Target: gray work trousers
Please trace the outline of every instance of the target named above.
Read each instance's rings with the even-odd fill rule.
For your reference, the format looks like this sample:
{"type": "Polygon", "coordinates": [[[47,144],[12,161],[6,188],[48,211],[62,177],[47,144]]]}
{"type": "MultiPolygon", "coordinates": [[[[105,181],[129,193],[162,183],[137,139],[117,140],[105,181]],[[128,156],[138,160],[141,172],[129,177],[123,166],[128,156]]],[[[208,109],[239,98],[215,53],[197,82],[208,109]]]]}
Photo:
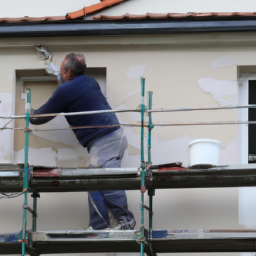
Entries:
{"type": "MultiPolygon", "coordinates": [[[[98,230],[111,227],[110,226],[109,210],[112,214],[117,220],[122,216],[127,214],[128,220],[133,218],[133,214],[128,210],[127,199],[125,191],[121,190],[112,190],[110,191],[92,191],[88,193],[89,199],[88,197],[90,216],[90,222],[89,226],[96,230],[98,230]]],[[[128,145],[126,137],[123,134],[123,128],[119,128],[119,129],[97,140],[90,143],[87,147],[88,151],[90,155],[90,166],[96,167],[109,168],[111,167],[116,168],[121,167],[121,163],[124,153],[124,152],[128,145]]]]}

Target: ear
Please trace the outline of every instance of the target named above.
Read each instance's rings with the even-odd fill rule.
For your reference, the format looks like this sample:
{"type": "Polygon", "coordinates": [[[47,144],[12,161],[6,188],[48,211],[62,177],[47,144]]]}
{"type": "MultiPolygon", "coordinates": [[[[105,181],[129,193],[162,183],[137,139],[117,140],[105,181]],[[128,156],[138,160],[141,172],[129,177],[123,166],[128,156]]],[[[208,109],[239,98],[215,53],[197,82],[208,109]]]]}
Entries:
{"type": "Polygon", "coordinates": [[[67,70],[68,77],[71,77],[72,74],[70,69],[67,70]]]}

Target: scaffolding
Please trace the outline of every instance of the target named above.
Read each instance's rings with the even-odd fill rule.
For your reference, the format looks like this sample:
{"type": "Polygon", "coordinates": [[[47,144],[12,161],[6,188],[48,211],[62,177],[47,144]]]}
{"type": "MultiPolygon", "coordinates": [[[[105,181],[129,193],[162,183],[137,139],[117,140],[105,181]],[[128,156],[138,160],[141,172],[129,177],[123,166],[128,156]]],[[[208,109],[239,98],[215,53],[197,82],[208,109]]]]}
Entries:
{"type": "MultiPolygon", "coordinates": [[[[149,256],[154,256],[158,253],[175,252],[251,252],[255,251],[256,235],[256,230],[205,230],[201,229],[193,230],[153,230],[153,198],[156,189],[171,188],[190,188],[256,186],[256,169],[248,166],[225,166],[195,169],[191,168],[183,168],[181,163],[158,165],[152,165],[151,154],[151,137],[152,129],[157,126],[203,125],[245,124],[255,124],[255,121],[204,122],[192,123],[165,123],[153,124],[152,119],[152,113],[166,112],[194,111],[251,108],[255,109],[256,105],[244,106],[231,106],[218,108],[174,109],[164,109],[152,110],[152,103],[153,92],[148,92],[148,101],[147,108],[144,101],[145,93],[145,79],[141,77],[141,103],[139,109],[123,110],[110,110],[70,113],[36,115],[32,117],[83,115],[106,113],[129,112],[141,112],[141,122],[134,124],[120,124],[124,126],[141,127],[141,165],[137,168],[85,168],[29,167],[28,162],[29,136],[30,131],[29,127],[31,96],[31,90],[26,88],[26,116],[5,116],[0,118],[11,119],[26,119],[26,128],[17,128],[25,131],[24,166],[10,165],[0,166],[0,192],[20,192],[24,195],[22,229],[20,233],[12,233],[1,236],[6,238],[2,242],[0,233],[0,254],[16,254],[21,249],[22,256],[28,253],[33,256],[37,256],[41,254],[56,253],[108,252],[139,252],[143,256],[145,251],[149,256]],[[140,189],[141,193],[140,206],[140,229],[124,231],[102,230],[70,230],[37,232],[37,198],[40,197],[40,192],[57,192],[101,190],[116,189],[132,190],[140,189]],[[27,231],[27,210],[33,215],[32,231],[27,231]],[[147,163],[144,158],[144,138],[145,128],[148,128],[147,145],[147,163]],[[144,218],[144,209],[148,211],[149,216],[148,231],[145,227],[144,218]],[[32,193],[33,201],[33,209],[28,206],[27,198],[28,193],[32,193]],[[144,203],[144,196],[147,189],[149,198],[148,207],[144,203]],[[145,124],[144,113],[148,113],[148,122],[145,124]]],[[[94,128],[91,126],[84,127],[70,127],[67,129],[79,129],[94,128]]]]}

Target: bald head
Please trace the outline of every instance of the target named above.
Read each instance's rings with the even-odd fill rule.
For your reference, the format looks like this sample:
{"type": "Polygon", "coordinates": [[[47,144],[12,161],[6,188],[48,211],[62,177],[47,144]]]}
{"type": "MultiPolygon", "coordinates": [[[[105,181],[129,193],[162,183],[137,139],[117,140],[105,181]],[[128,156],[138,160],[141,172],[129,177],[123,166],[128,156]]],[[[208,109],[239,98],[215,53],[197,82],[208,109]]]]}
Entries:
{"type": "Polygon", "coordinates": [[[84,74],[86,67],[85,59],[84,55],[80,54],[71,53],[67,55],[66,55],[61,65],[61,77],[64,83],[65,82],[70,81],[76,77],[84,74]]]}

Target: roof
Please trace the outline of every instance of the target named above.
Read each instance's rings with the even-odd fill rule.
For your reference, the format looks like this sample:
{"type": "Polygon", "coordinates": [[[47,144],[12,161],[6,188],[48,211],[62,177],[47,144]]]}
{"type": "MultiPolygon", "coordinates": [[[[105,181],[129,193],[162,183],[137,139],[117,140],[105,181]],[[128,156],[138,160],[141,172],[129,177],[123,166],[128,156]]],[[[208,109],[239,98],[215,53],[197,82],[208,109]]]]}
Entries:
{"type": "Polygon", "coordinates": [[[234,17],[232,18],[238,17],[242,18],[246,17],[247,18],[251,17],[256,18],[256,12],[225,12],[215,13],[211,12],[205,13],[200,13],[191,12],[187,13],[149,13],[138,15],[140,14],[131,14],[127,13],[123,15],[119,16],[100,15],[92,18],[95,20],[141,20],[170,19],[193,19],[212,18],[227,18],[234,17]]]}
{"type": "Polygon", "coordinates": [[[118,21],[102,20],[67,20],[63,22],[36,22],[32,23],[30,22],[16,23],[0,25],[0,37],[29,37],[62,36],[66,37],[71,36],[77,36],[120,35],[148,35],[185,33],[214,32],[233,32],[252,31],[256,31],[256,19],[246,19],[218,19],[210,20],[212,19],[196,20],[192,19],[170,20],[166,19],[162,20],[122,20],[118,21]]]}
{"type": "Polygon", "coordinates": [[[30,22],[53,21],[60,21],[68,19],[75,19],[83,17],[89,14],[91,14],[102,10],[106,8],[111,7],[122,2],[126,1],[128,0],[99,0],[102,2],[86,7],[74,12],[68,13],[66,15],[60,16],[37,17],[28,17],[28,16],[17,18],[0,18],[0,22],[5,23],[11,23],[30,22]]]}
{"type": "Polygon", "coordinates": [[[32,17],[24,16],[26,17],[16,18],[0,18],[0,22],[3,23],[13,23],[30,22],[47,21],[57,21],[66,20],[66,17],[64,16],[57,16],[41,17],[32,17]]]}
{"type": "Polygon", "coordinates": [[[75,12],[68,13],[67,16],[66,14],[67,19],[74,19],[85,16],[85,15],[90,14],[95,12],[100,11],[108,7],[110,7],[114,5],[118,4],[122,2],[126,1],[128,0],[100,0],[101,2],[88,7],[84,7],[84,8],[75,12]]]}
{"type": "MultiPolygon", "coordinates": [[[[247,19],[256,19],[256,12],[237,12],[213,13],[215,12],[201,13],[190,12],[188,13],[155,13],[137,14],[133,14],[125,13],[127,14],[117,16],[101,15],[93,17],[94,20],[111,20],[115,21],[122,20],[128,20],[126,21],[133,20],[180,20],[184,19],[188,20],[203,19],[219,19],[224,18],[247,19]]],[[[104,0],[103,2],[84,8],[76,12],[69,13],[65,16],[59,16],[37,17],[28,17],[28,16],[17,18],[0,18],[0,23],[15,23],[32,22],[57,21],[61,21],[69,19],[75,19],[82,18],[88,14],[98,11],[110,6],[109,4],[115,4],[128,0],[104,0]]]]}

